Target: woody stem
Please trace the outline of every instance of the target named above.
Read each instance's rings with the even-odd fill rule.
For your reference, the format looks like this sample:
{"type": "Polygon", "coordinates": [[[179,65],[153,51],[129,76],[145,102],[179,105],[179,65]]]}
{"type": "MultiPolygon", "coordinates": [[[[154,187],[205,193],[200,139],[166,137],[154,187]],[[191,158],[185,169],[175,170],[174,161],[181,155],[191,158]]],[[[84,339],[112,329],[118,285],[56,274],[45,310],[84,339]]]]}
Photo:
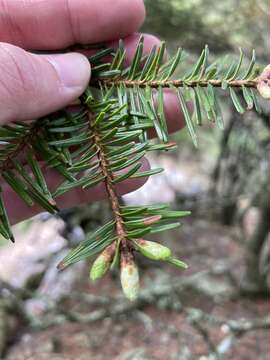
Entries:
{"type": "MultiPolygon", "coordinates": [[[[139,80],[110,79],[106,79],[101,81],[99,79],[99,84],[103,84],[109,86],[116,86],[123,85],[128,88],[131,88],[135,86],[140,87],[145,87],[158,88],[160,87],[165,88],[169,88],[172,86],[179,88],[184,86],[191,87],[195,87],[199,86],[202,87],[206,87],[210,84],[214,87],[222,87],[223,80],[193,80],[189,81],[180,79],[181,80],[155,80],[151,81],[139,80]]],[[[257,79],[252,80],[231,80],[225,81],[229,87],[241,87],[243,86],[251,88],[256,88],[258,83],[257,79]]]]}
{"type": "Polygon", "coordinates": [[[92,131],[94,143],[96,144],[97,150],[97,156],[99,160],[101,170],[105,178],[104,181],[107,193],[110,201],[111,207],[115,222],[116,226],[116,231],[119,242],[123,251],[127,253],[129,252],[129,248],[128,243],[126,232],[124,225],[123,219],[121,214],[119,198],[115,186],[113,182],[113,175],[110,169],[105,150],[100,138],[100,136],[97,130],[93,124],[94,117],[90,111],[88,115],[90,127],[92,131]]]}

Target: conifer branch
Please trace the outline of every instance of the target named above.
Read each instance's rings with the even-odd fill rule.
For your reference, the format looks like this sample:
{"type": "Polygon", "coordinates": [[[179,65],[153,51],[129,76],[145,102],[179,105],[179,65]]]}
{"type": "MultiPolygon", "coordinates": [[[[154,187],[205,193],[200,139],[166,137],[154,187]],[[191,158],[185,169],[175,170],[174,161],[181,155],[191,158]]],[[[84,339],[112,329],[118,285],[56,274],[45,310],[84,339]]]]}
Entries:
{"type": "MultiPolygon", "coordinates": [[[[118,49],[104,48],[88,58],[92,68],[92,76],[90,84],[79,100],[79,107],[74,113],[66,109],[28,123],[16,123],[0,127],[0,172],[3,179],[28,206],[39,205],[44,209],[54,214],[58,211],[56,199],[60,196],[78,187],[85,189],[104,183],[112,211],[112,220],[94,232],[86,235],[85,239],[62,260],[58,266],[61,270],[78,261],[98,255],[91,267],[90,278],[95,280],[103,276],[110,267],[115,267],[120,264],[122,288],[126,296],[132,301],[137,297],[139,285],[139,276],[134,254],[139,253],[152,260],[164,261],[181,268],[186,268],[186,264],[174,257],[170,249],[153,241],[146,240],[144,236],[179,227],[179,218],[189,215],[188,211],[172,211],[165,205],[127,206],[122,204],[115,185],[127,179],[158,174],[162,169],[140,171],[142,158],[150,151],[168,151],[175,148],[175,144],[170,142],[165,113],[164,89],[168,88],[176,93],[192,140],[197,147],[196,125],[202,125],[205,120],[216,122],[219,127],[223,127],[222,115],[218,97],[220,89],[228,93],[236,110],[241,113],[254,108],[260,113],[260,101],[257,95],[270,99],[270,66],[266,67],[261,73],[257,64],[254,50],[250,62],[246,63],[242,50],[237,60],[225,58],[210,63],[208,46],[203,50],[198,60],[191,67],[185,63],[184,51],[180,48],[170,60],[164,62],[165,46],[163,42],[159,48],[154,47],[147,56],[143,56],[143,37],[141,37],[130,65],[125,65],[125,50],[121,40],[118,49]],[[49,188],[39,162],[39,158],[61,174],[65,180],[52,192],[49,188]],[[148,129],[155,129],[158,140],[155,144],[148,139],[148,129]],[[189,108],[187,102],[193,102],[193,114],[189,108]]],[[[3,201],[0,195],[0,233],[7,239],[13,240],[12,231],[3,201]]]]}

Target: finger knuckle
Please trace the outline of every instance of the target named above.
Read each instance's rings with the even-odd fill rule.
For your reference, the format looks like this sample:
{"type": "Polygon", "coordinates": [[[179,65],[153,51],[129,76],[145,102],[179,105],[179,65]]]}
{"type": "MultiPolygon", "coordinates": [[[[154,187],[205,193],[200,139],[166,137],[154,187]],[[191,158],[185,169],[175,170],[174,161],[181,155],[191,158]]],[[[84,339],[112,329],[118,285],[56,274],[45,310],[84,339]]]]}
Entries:
{"type": "Polygon", "coordinates": [[[3,43],[0,43],[0,88],[1,94],[6,93],[5,95],[12,96],[13,99],[19,101],[26,96],[30,97],[34,95],[37,82],[36,74],[30,54],[28,54],[23,50],[11,45],[3,43]]]}

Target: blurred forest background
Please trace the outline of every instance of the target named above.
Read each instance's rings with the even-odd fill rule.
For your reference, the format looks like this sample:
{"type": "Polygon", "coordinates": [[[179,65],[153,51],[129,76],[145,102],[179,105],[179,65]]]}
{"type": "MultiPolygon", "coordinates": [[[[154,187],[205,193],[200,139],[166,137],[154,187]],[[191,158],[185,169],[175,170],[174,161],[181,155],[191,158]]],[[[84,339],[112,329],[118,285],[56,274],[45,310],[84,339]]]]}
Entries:
{"type": "MultiPolygon", "coordinates": [[[[108,360],[164,360],[269,359],[270,345],[270,240],[270,105],[262,101],[260,114],[250,111],[240,117],[233,108],[229,99],[224,98],[222,105],[226,130],[220,131],[211,124],[198,130],[200,147],[195,150],[185,129],[172,137],[179,143],[179,149],[170,155],[153,155],[150,160],[153,165],[165,167],[165,173],[154,177],[140,190],[124,198],[130,204],[138,202],[170,202],[174,208],[192,210],[192,217],[184,220],[181,228],[163,235],[157,240],[170,246],[180,258],[189,264],[189,269],[184,271],[140,258],[142,288],[138,302],[128,303],[121,294],[118,277],[113,272],[94,285],[88,281],[89,263],[78,263],[60,274],[54,266],[67,250],[82,240],[85,232],[104,222],[109,215],[107,203],[101,203],[63,211],[59,219],[43,214],[15,227],[17,242],[15,246],[0,242],[0,358],[10,360],[108,360]]],[[[237,54],[240,46],[249,58],[254,47],[258,60],[263,66],[270,62],[270,0],[146,0],[147,16],[143,31],[152,33],[167,41],[171,53],[180,45],[187,51],[191,62],[196,58],[207,42],[213,58],[230,53],[237,54]]]]}

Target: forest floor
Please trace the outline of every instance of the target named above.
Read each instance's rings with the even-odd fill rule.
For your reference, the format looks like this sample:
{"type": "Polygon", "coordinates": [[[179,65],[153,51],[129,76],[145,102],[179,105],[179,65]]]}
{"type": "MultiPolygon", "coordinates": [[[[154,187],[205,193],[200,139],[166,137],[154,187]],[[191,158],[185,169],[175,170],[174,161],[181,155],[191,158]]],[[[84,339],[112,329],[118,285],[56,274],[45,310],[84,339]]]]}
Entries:
{"type": "Polygon", "coordinates": [[[23,326],[11,340],[5,359],[10,360],[129,360],[164,360],[211,359],[207,356],[219,343],[224,348],[225,353],[222,359],[243,360],[268,360],[270,351],[270,330],[258,330],[240,334],[231,339],[225,322],[229,320],[250,320],[264,317],[270,313],[270,298],[258,298],[250,299],[232,294],[227,275],[222,271],[207,275],[208,270],[217,264],[228,264],[235,278],[239,278],[243,270],[243,249],[231,236],[231,229],[208,221],[197,219],[196,221],[184,220],[184,225],[180,230],[165,234],[167,244],[174,248],[177,255],[189,264],[189,270],[183,271],[170,266],[142,261],[141,282],[142,292],[155,288],[154,295],[146,301],[142,301],[132,308],[125,308],[126,303],[120,295],[119,279],[113,274],[107,276],[96,284],[89,283],[86,267],[73,292],[78,294],[78,299],[66,299],[61,305],[61,311],[66,314],[72,311],[83,313],[79,323],[71,319],[59,325],[53,325],[37,331],[23,326]],[[208,325],[202,321],[201,325],[206,325],[206,331],[201,332],[190,317],[195,308],[217,318],[224,319],[224,323],[208,325]],[[174,291],[166,291],[166,286],[176,281],[178,281],[206,272],[197,282],[174,291]],[[120,311],[110,314],[111,304],[118,302],[120,311]],[[84,322],[90,313],[97,314],[97,321],[84,322]],[[86,302],[88,294],[91,301],[86,302]]]}

